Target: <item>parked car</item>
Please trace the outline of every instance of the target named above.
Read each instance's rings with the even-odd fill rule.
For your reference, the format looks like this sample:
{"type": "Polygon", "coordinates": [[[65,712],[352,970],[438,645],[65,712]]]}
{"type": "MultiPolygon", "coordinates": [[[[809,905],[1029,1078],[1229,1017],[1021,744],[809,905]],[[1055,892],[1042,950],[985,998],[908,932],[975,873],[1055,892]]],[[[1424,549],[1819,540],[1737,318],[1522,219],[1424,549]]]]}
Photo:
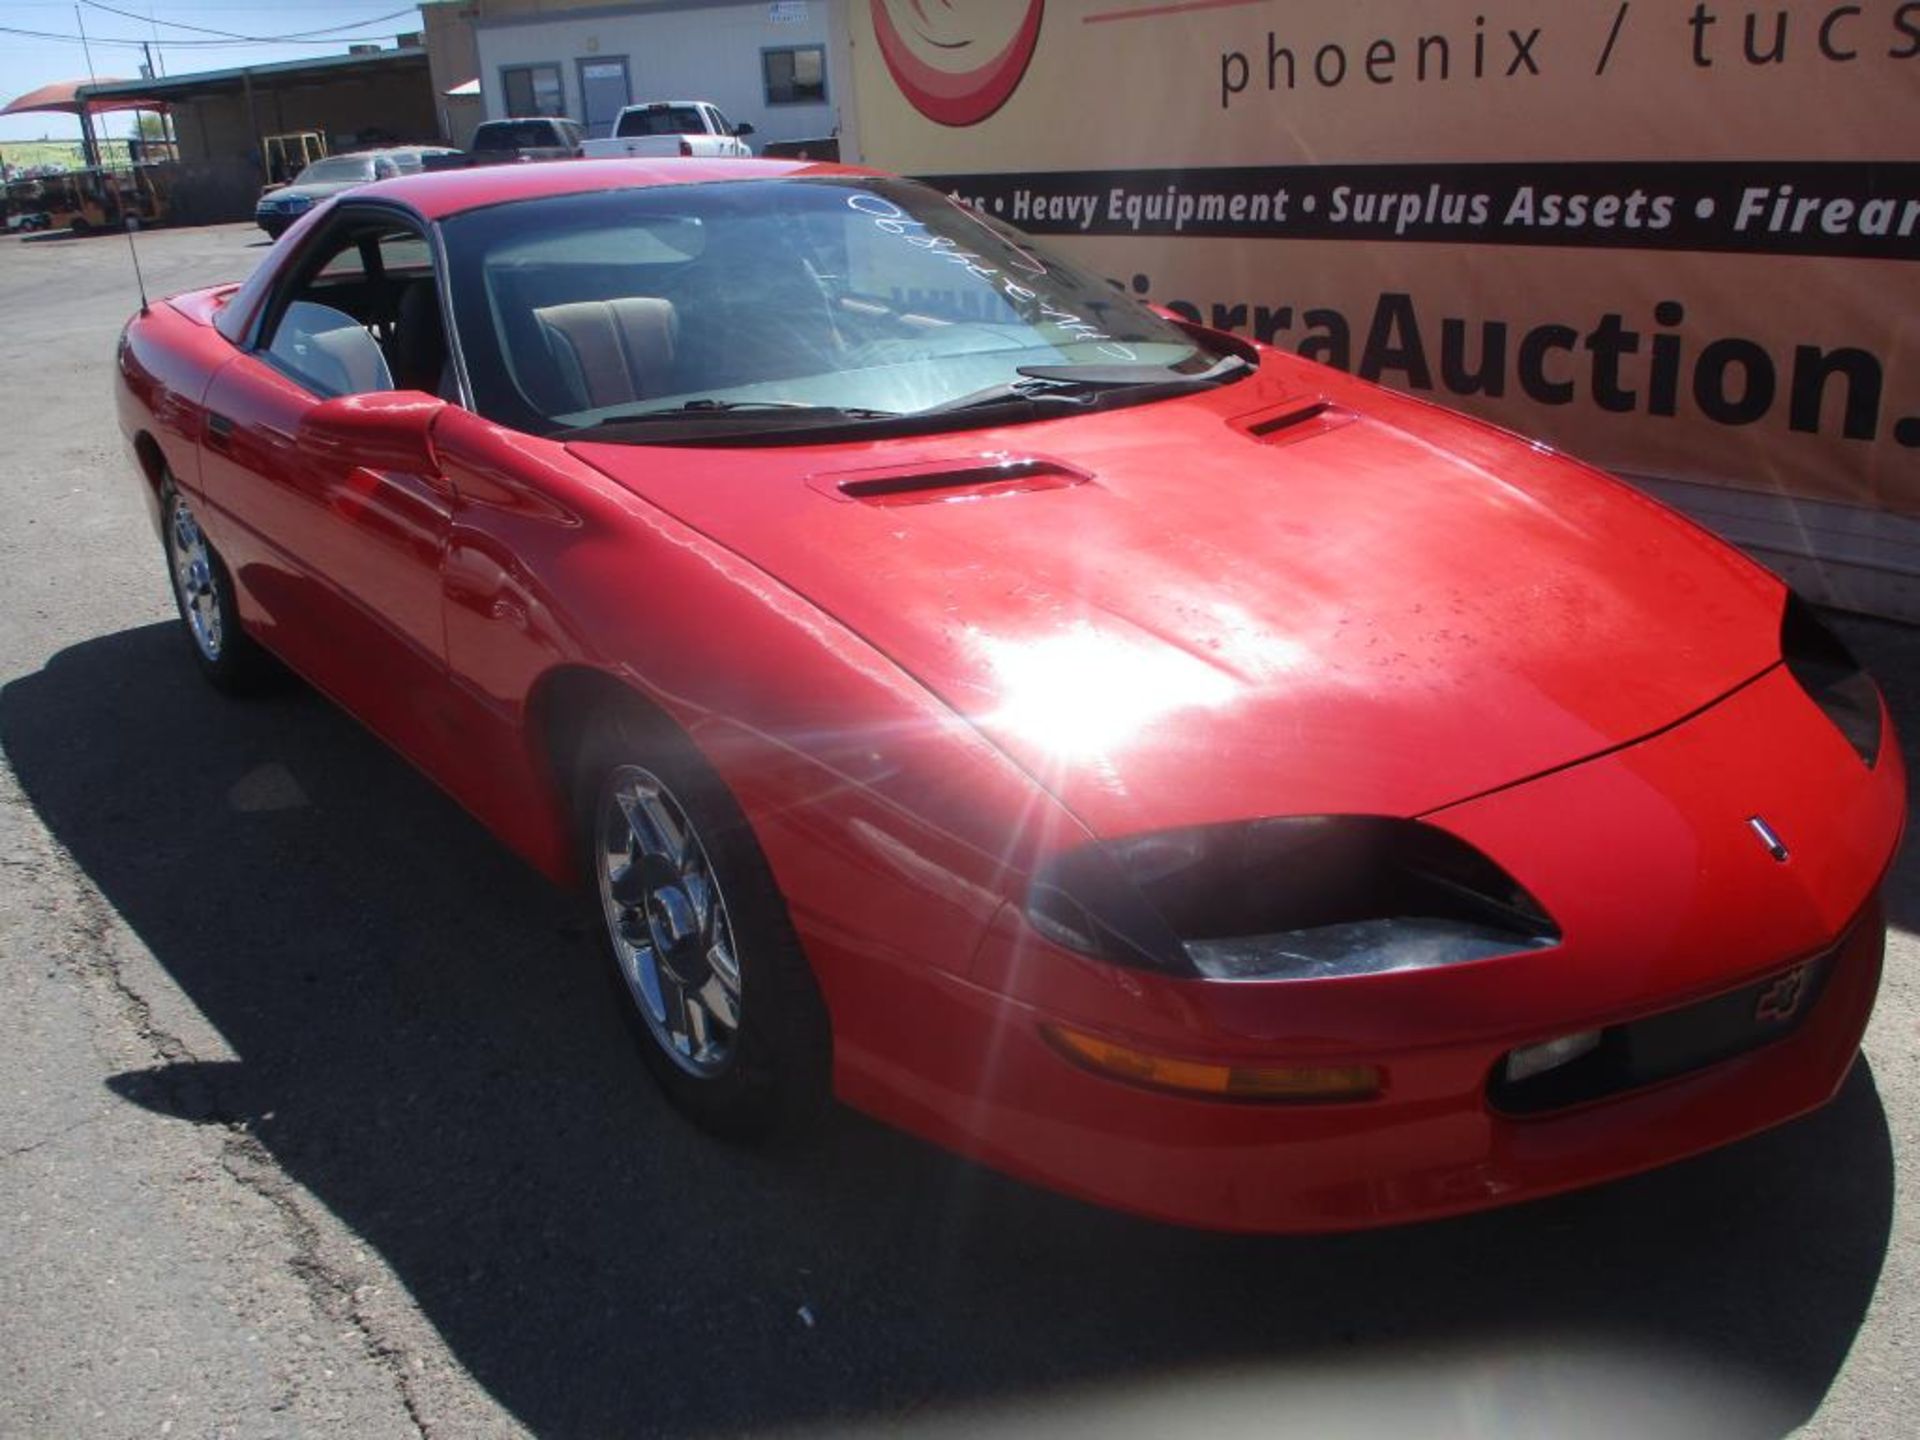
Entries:
{"type": "Polygon", "coordinates": [[[470,168],[477,166],[575,158],[580,155],[583,131],[578,122],[561,117],[524,117],[483,122],[477,127],[467,152],[452,151],[429,157],[424,168],[433,171],[470,168]]]}
{"type": "Polygon", "coordinates": [[[1526,440],[1292,355],[1161,312],[930,187],[833,166],[731,160],[505,167],[373,184],[304,219],[246,281],[157,302],[129,322],[119,349],[117,402],[196,664],[216,687],[240,692],[283,663],[344,705],[554,881],[578,887],[643,1060],[688,1116],[730,1136],[795,1123],[828,1095],[1034,1181],[1138,1213],[1226,1229],[1321,1231],[1483,1209],[1652,1167],[1773,1125],[1827,1102],[1849,1070],[1875,997],[1885,932],[1880,887],[1905,819],[1904,768],[1878,691],[1819,616],[1759,565],[1615,479],[1526,440]]]}
{"type": "Polygon", "coordinates": [[[609,138],[584,141],[581,153],[588,158],[652,158],[674,156],[703,158],[751,156],[744,139],[755,132],[750,122],[734,127],[714,104],[702,101],[664,101],[628,106],[620,112],[609,138]]]}
{"type": "Polygon", "coordinates": [[[264,187],[256,207],[256,223],[271,236],[276,237],[319,202],[341,192],[382,179],[419,172],[423,167],[423,157],[457,153],[444,146],[407,146],[328,156],[305,166],[290,184],[264,187]]]}
{"type": "Polygon", "coordinates": [[[523,161],[578,157],[582,152],[583,128],[578,121],[562,117],[530,117],[487,121],[478,126],[468,148],[470,154],[478,163],[505,160],[523,161]]]}

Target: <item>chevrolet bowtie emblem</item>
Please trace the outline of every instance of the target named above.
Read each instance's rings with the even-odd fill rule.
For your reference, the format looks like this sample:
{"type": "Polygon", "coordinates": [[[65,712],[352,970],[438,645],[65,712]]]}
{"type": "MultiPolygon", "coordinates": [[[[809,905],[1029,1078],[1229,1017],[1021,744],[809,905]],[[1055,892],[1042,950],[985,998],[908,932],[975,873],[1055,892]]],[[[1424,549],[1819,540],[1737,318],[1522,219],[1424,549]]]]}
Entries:
{"type": "Polygon", "coordinates": [[[1751,829],[1775,861],[1785,863],[1789,858],[1790,852],[1778,834],[1763,817],[1756,815],[1749,817],[1748,822],[1751,829]]]}
{"type": "Polygon", "coordinates": [[[1792,1017],[1799,1007],[1805,991],[1808,967],[1803,965],[1778,978],[1759,995],[1755,1011],[1755,1021],[1762,1023],[1779,1023],[1792,1017]]]}

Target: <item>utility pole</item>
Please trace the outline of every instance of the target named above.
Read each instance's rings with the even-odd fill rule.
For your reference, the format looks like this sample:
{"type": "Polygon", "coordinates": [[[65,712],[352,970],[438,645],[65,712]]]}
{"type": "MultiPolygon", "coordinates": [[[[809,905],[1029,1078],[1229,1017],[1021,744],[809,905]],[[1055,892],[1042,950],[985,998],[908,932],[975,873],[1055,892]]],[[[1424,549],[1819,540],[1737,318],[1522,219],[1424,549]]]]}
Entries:
{"type": "MultiPolygon", "coordinates": [[[[165,78],[163,51],[156,49],[160,44],[157,20],[150,8],[149,17],[154,39],[151,43],[143,42],[143,50],[147,56],[149,66],[155,76],[165,78]]],[[[180,157],[178,138],[169,111],[163,109],[160,114],[163,139],[169,148],[169,158],[177,161],[180,157]]]]}
{"type": "MultiPolygon", "coordinates": [[[[85,101],[80,101],[79,114],[82,131],[83,158],[87,167],[94,168],[100,166],[100,157],[88,106],[85,101]]],[[[74,10],[90,81],[98,83],[85,30],[81,7],[76,3],[74,10]]]]}
{"type": "Polygon", "coordinates": [[[90,80],[97,82],[97,73],[94,68],[84,24],[83,12],[80,6],[76,4],[74,8],[79,35],[86,61],[90,80]]]}

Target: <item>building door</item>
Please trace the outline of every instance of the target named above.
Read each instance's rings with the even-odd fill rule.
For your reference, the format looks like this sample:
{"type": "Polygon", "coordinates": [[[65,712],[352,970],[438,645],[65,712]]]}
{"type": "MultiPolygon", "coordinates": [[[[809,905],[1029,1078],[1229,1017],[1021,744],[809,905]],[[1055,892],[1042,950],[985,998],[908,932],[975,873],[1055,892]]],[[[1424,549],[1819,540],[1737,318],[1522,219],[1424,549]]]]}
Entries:
{"type": "Polygon", "coordinates": [[[578,61],[583,121],[587,138],[605,138],[611,134],[613,124],[621,109],[630,103],[631,97],[626,58],[616,57],[578,61]]]}

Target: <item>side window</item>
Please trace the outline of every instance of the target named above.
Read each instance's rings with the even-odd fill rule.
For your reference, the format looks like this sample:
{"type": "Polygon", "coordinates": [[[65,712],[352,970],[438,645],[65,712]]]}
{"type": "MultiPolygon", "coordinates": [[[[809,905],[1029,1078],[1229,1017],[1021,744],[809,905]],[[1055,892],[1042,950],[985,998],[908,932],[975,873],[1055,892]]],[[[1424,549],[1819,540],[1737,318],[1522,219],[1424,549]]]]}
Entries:
{"type": "Polygon", "coordinates": [[[509,117],[560,116],[565,115],[564,88],[559,66],[550,64],[505,67],[500,71],[507,113],[509,117]]]}
{"type": "Polygon", "coordinates": [[[826,100],[826,53],[823,45],[772,48],[762,51],[765,102],[768,106],[821,103],[826,100]]]}
{"type": "Polygon", "coordinates": [[[378,341],[351,315],[321,303],[296,299],[285,307],[266,354],[279,368],[325,397],[394,389],[392,373],[378,341]]]}
{"type": "Polygon", "coordinates": [[[320,237],[270,302],[269,326],[261,358],[322,397],[397,389],[415,389],[444,394],[451,392],[445,333],[429,247],[423,234],[390,218],[346,215],[320,237]]]}
{"type": "Polygon", "coordinates": [[[709,107],[709,113],[717,128],[715,133],[725,136],[732,136],[736,133],[734,127],[724,114],[714,107],[709,107]]]}

